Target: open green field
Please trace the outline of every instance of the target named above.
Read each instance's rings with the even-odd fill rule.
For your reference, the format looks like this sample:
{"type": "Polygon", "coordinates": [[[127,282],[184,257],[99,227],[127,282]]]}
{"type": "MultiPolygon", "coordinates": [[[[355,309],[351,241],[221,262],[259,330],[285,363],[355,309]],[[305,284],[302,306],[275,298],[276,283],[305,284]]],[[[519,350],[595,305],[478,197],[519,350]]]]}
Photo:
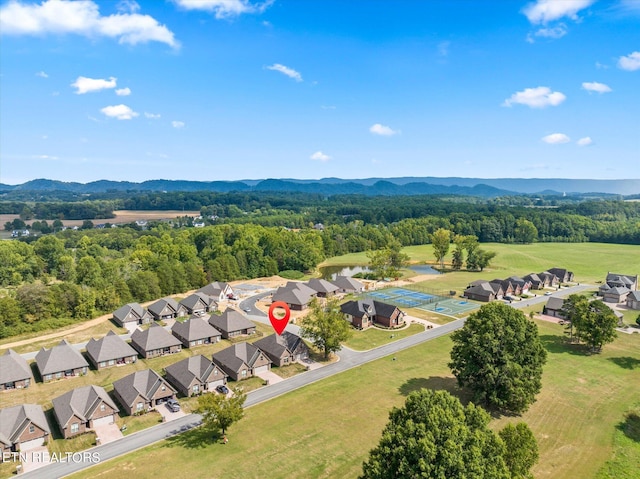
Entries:
{"type": "Polygon", "coordinates": [[[353,330],[351,338],[344,343],[348,347],[355,350],[362,351],[381,346],[390,342],[395,341],[414,334],[425,331],[425,327],[421,324],[411,324],[409,327],[397,330],[386,330],[375,328],[368,328],[364,330],[353,330]]]}
{"type": "MultiPolygon", "coordinates": [[[[401,405],[409,392],[422,387],[448,390],[467,401],[469,395],[459,389],[447,366],[451,341],[447,336],[395,354],[395,362],[388,357],[353,369],[248,409],[243,420],[230,429],[228,445],[213,443],[199,431],[192,431],[97,466],[73,477],[119,478],[124,475],[133,475],[137,478],[154,478],[160,474],[180,477],[187,467],[191,477],[230,478],[290,478],[352,478],[358,475],[369,450],[377,444],[391,407],[401,405]]],[[[549,355],[538,400],[523,417],[497,417],[491,424],[499,429],[509,422],[524,420],[530,425],[539,443],[541,457],[533,472],[536,478],[608,478],[635,477],[634,461],[640,453],[640,443],[622,432],[627,412],[637,404],[640,391],[640,336],[621,335],[599,355],[588,356],[563,342],[563,328],[559,325],[538,321],[540,335],[549,355]]]]}

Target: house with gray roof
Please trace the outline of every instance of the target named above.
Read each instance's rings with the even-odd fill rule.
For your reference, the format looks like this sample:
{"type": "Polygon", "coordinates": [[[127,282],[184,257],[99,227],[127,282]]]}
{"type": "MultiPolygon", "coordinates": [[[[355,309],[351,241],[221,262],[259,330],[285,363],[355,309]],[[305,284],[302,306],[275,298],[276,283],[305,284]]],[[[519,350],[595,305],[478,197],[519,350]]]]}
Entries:
{"type": "Polygon", "coordinates": [[[638,276],[626,275],[608,272],[605,282],[599,289],[599,295],[603,297],[603,301],[613,303],[618,303],[625,302],[630,293],[637,290],[638,282],[638,276]]]}
{"type": "Polygon", "coordinates": [[[305,284],[315,291],[318,297],[329,297],[334,295],[339,289],[339,287],[332,283],[326,280],[317,278],[312,278],[305,284]]]}
{"type": "Polygon", "coordinates": [[[38,370],[42,378],[43,382],[48,382],[54,379],[69,378],[87,374],[89,365],[80,352],[76,349],[64,339],[59,344],[49,349],[43,348],[36,354],[35,358],[38,370]]]}
{"type": "Polygon", "coordinates": [[[274,334],[264,337],[253,343],[256,346],[266,354],[275,366],[280,367],[288,365],[294,362],[303,360],[309,358],[309,348],[300,336],[285,330],[282,335],[274,334]]]}
{"type": "Polygon", "coordinates": [[[233,309],[227,308],[222,315],[219,316],[214,314],[209,319],[209,324],[221,332],[222,339],[226,339],[237,336],[255,334],[256,330],[256,325],[244,316],[244,315],[233,309]]]}
{"type": "Polygon", "coordinates": [[[148,310],[155,320],[159,320],[174,319],[179,316],[183,316],[187,314],[184,306],[179,305],[175,300],[169,297],[165,297],[148,306],[148,310]]]}
{"type": "Polygon", "coordinates": [[[547,302],[543,309],[543,314],[563,319],[565,318],[564,309],[563,311],[564,303],[564,299],[557,297],[550,297],[547,302]]]}
{"type": "Polygon", "coordinates": [[[359,329],[363,329],[367,328],[375,323],[388,328],[395,328],[403,325],[405,313],[396,306],[383,302],[372,300],[353,300],[344,303],[340,306],[340,310],[344,315],[345,319],[355,327],[359,329]]]}
{"type": "Polygon", "coordinates": [[[559,279],[556,275],[552,273],[547,271],[542,271],[544,272],[538,273],[538,277],[543,281],[543,287],[553,287],[553,288],[557,287],[559,283],[559,279]]]}
{"type": "Polygon", "coordinates": [[[196,316],[194,316],[183,322],[178,321],[171,327],[171,332],[181,343],[183,347],[187,348],[199,345],[217,343],[221,338],[221,333],[204,319],[196,316]]]}
{"type": "Polygon", "coordinates": [[[544,281],[540,278],[538,274],[534,273],[530,273],[532,274],[524,275],[523,279],[530,282],[531,284],[531,289],[539,290],[544,288],[544,281]]]}
{"type": "Polygon", "coordinates": [[[55,419],[65,439],[93,430],[95,426],[113,424],[120,409],[102,387],[91,385],[74,389],[52,400],[55,419]]]}
{"type": "Polygon", "coordinates": [[[129,303],[116,310],[113,314],[112,319],[118,326],[123,327],[130,324],[137,325],[149,324],[153,321],[153,317],[149,311],[145,309],[138,303],[129,303]]]}
{"type": "Polygon", "coordinates": [[[261,372],[270,370],[271,361],[265,353],[253,344],[242,342],[233,345],[223,350],[213,354],[212,361],[219,367],[232,379],[236,381],[255,376],[261,372]]]}
{"type": "Polygon", "coordinates": [[[217,303],[214,298],[201,292],[196,292],[181,300],[179,304],[185,309],[187,315],[191,315],[201,317],[205,315],[209,312],[217,310],[217,303]]]}
{"type": "Polygon", "coordinates": [[[365,287],[363,283],[354,278],[345,276],[336,276],[335,280],[332,281],[333,284],[338,287],[337,292],[344,293],[360,293],[364,291],[365,287]]]}
{"type": "Polygon", "coordinates": [[[272,294],[272,302],[282,301],[282,302],[286,303],[291,310],[303,310],[307,308],[311,300],[319,294],[316,291],[303,283],[297,282],[289,282],[284,286],[279,288],[272,294]]]}
{"type": "Polygon", "coordinates": [[[631,291],[628,295],[626,299],[626,306],[631,309],[636,310],[640,310],[640,291],[631,291]]]}
{"type": "Polygon", "coordinates": [[[0,391],[26,388],[30,386],[33,380],[33,377],[31,369],[24,358],[13,350],[9,348],[4,354],[0,356],[0,391]]]}
{"type": "Polygon", "coordinates": [[[49,441],[50,431],[42,407],[35,404],[25,404],[16,406],[0,409],[0,452],[5,453],[25,451],[45,445],[49,441]]]}
{"type": "Polygon", "coordinates": [[[88,359],[97,370],[109,367],[133,363],[137,361],[138,353],[134,349],[113,331],[109,331],[106,336],[98,340],[91,338],[85,347],[88,359]]]}
{"type": "Polygon", "coordinates": [[[226,384],[227,374],[209,359],[202,355],[198,355],[184,359],[165,368],[165,376],[167,380],[178,392],[187,397],[208,392],[213,392],[217,386],[226,384]]]}
{"type": "Polygon", "coordinates": [[[197,292],[200,292],[211,297],[216,301],[222,301],[234,297],[234,291],[228,283],[224,282],[213,282],[197,290],[197,292]]]}
{"type": "Polygon", "coordinates": [[[631,290],[624,286],[615,286],[607,289],[602,292],[603,300],[604,302],[613,303],[624,303],[631,292],[631,290]]]}
{"type": "Polygon", "coordinates": [[[500,283],[495,282],[491,284],[486,281],[482,281],[477,284],[472,284],[463,292],[463,296],[469,299],[477,301],[488,302],[501,298],[504,293],[504,291],[500,283]]]}
{"type": "Polygon", "coordinates": [[[574,279],[574,273],[563,268],[557,268],[555,267],[548,269],[548,272],[554,274],[558,278],[559,282],[563,283],[572,282],[574,279]]]}
{"type": "Polygon", "coordinates": [[[150,369],[137,371],[114,382],[113,394],[115,398],[122,407],[129,415],[140,414],[151,410],[170,399],[176,399],[176,390],[163,378],[154,371],[150,369]]]}
{"type": "Polygon", "coordinates": [[[147,359],[180,352],[182,344],[179,339],[174,336],[157,323],[152,323],[148,329],[144,330],[137,329],[131,336],[131,345],[142,357],[147,359]]]}

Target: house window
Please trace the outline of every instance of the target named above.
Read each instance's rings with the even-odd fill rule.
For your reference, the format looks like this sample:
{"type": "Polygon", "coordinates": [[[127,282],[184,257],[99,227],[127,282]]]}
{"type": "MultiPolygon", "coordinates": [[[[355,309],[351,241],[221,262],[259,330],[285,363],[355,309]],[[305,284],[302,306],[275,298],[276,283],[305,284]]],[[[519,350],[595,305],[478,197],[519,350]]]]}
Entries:
{"type": "Polygon", "coordinates": [[[104,403],[103,402],[100,406],[100,411],[105,411],[106,409],[106,407],[104,403]]]}
{"type": "Polygon", "coordinates": [[[113,360],[109,360],[109,365],[111,366],[115,364],[115,360],[111,359],[113,360]]]}
{"type": "Polygon", "coordinates": [[[35,427],[32,423],[29,427],[29,433],[31,434],[35,433],[35,427]]]}
{"type": "Polygon", "coordinates": [[[247,370],[242,370],[241,375],[242,377],[246,377],[247,375],[247,370]]]}
{"type": "Polygon", "coordinates": [[[72,423],[71,428],[71,433],[77,433],[79,430],[79,423],[72,423]]]}
{"type": "Polygon", "coordinates": [[[199,385],[194,385],[193,388],[193,392],[197,394],[199,391],[199,385]]]}
{"type": "Polygon", "coordinates": [[[100,362],[99,365],[100,367],[104,367],[106,366],[106,362],[102,361],[104,362],[100,362]]]}
{"type": "Polygon", "coordinates": [[[58,379],[62,377],[62,372],[57,372],[56,374],[56,378],[58,378],[58,379]]]}
{"type": "Polygon", "coordinates": [[[165,391],[166,390],[166,386],[163,384],[161,388],[161,391],[165,391]]]}
{"type": "Polygon", "coordinates": [[[136,405],[136,410],[139,411],[143,410],[144,404],[143,402],[138,402],[136,405]]]}

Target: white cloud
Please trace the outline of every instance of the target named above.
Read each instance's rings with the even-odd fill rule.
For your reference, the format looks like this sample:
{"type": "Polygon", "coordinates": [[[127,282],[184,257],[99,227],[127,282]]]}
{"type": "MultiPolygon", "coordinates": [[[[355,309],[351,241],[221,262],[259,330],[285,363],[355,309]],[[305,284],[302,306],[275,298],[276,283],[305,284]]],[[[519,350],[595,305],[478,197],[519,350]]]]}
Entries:
{"type": "Polygon", "coordinates": [[[42,71],[40,71],[35,74],[35,75],[42,78],[48,78],[49,76],[46,72],[42,71]]]}
{"type": "Polygon", "coordinates": [[[635,71],[640,69],[640,51],[636,51],[626,56],[621,56],[618,61],[618,67],[624,70],[631,71],[635,71]]]}
{"type": "Polygon", "coordinates": [[[181,121],[175,121],[175,120],[171,122],[171,123],[174,128],[179,129],[183,128],[185,125],[185,123],[181,121]]]}
{"type": "Polygon", "coordinates": [[[605,93],[610,92],[613,90],[607,85],[602,83],[596,82],[583,82],[582,84],[582,88],[590,92],[605,93]]]}
{"type": "Polygon", "coordinates": [[[570,138],[566,135],[562,133],[554,133],[546,136],[542,138],[542,141],[549,144],[562,144],[570,142],[570,138]]]}
{"type": "Polygon", "coordinates": [[[46,155],[34,155],[33,157],[34,159],[51,160],[57,160],[60,158],[56,156],[46,155]]]}
{"type": "Polygon", "coordinates": [[[257,3],[252,3],[247,0],[174,0],[177,5],[188,10],[202,10],[214,13],[216,18],[220,19],[240,15],[246,13],[263,13],[275,0],[268,0],[257,3]]]}
{"type": "Polygon", "coordinates": [[[535,88],[527,88],[522,91],[512,94],[510,98],[505,100],[502,105],[505,106],[510,107],[514,104],[521,104],[526,105],[532,108],[544,108],[548,106],[556,106],[562,103],[567,98],[562,92],[552,92],[550,88],[546,87],[537,87],[535,88]]]}
{"type": "MultiPolygon", "coordinates": [[[[175,48],[179,48],[179,43],[175,40],[174,35],[166,26],[160,24],[152,16],[135,13],[120,13],[104,16],[100,14],[98,5],[93,0],[80,0],[76,1],[62,0],[46,0],[39,4],[23,4],[18,0],[14,0],[0,7],[0,30],[3,34],[12,35],[40,35],[49,33],[54,34],[74,34],[90,37],[103,36],[118,39],[119,43],[137,44],[155,41],[167,44],[175,48]]],[[[130,12],[131,6],[136,2],[128,2],[130,12]]]]}
{"type": "Polygon", "coordinates": [[[120,0],[116,6],[116,8],[119,12],[128,13],[134,13],[140,10],[140,5],[136,1],[132,0],[120,0]]]}
{"type": "Polygon", "coordinates": [[[535,33],[535,36],[549,38],[557,39],[562,37],[567,34],[567,27],[563,22],[553,27],[546,27],[538,29],[535,33]]]}
{"type": "Polygon", "coordinates": [[[144,114],[146,118],[151,119],[157,119],[161,118],[161,115],[159,114],[157,114],[146,112],[144,114]]]}
{"type": "Polygon", "coordinates": [[[538,0],[534,3],[528,4],[522,11],[527,17],[532,24],[544,24],[564,17],[568,17],[574,20],[578,20],[577,13],[581,10],[590,6],[596,0],[538,0]]]}
{"type": "Polygon", "coordinates": [[[130,88],[126,87],[124,88],[115,90],[116,95],[121,96],[128,96],[132,93],[131,92],[130,88]]]}
{"type": "Polygon", "coordinates": [[[438,44],[438,53],[439,55],[444,57],[448,56],[450,44],[452,42],[448,41],[443,41],[438,44]]]}
{"type": "Polygon", "coordinates": [[[295,70],[281,64],[275,64],[268,66],[267,65],[266,69],[280,72],[289,77],[299,82],[303,81],[301,74],[295,70]]]}
{"type": "Polygon", "coordinates": [[[116,87],[117,78],[113,77],[110,77],[109,80],[101,79],[95,79],[79,76],[74,83],[71,84],[71,86],[77,89],[76,94],[84,94],[89,92],[98,91],[105,89],[111,89],[116,87]]]}
{"type": "Polygon", "coordinates": [[[576,142],[578,146],[588,146],[592,144],[593,142],[593,140],[589,137],[583,137],[585,138],[581,138],[576,142]]]}
{"type": "Polygon", "coordinates": [[[328,161],[332,158],[321,151],[317,151],[310,156],[310,159],[315,161],[326,162],[328,161]]]}
{"type": "Polygon", "coordinates": [[[373,125],[369,128],[369,131],[373,134],[384,136],[391,136],[395,135],[399,133],[399,131],[394,130],[388,126],[386,126],[378,123],[373,125]]]}
{"type": "Polygon", "coordinates": [[[130,107],[123,104],[118,105],[104,107],[100,111],[108,117],[115,118],[119,120],[130,120],[133,118],[138,116],[139,114],[131,109],[130,107]]]}

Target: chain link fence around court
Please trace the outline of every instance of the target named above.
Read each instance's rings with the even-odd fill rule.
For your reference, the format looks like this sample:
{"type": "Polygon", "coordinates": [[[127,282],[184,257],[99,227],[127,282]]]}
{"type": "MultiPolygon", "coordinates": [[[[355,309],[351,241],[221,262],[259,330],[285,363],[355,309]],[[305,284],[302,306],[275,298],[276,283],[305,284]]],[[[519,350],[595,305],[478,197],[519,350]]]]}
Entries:
{"type": "Polygon", "coordinates": [[[396,306],[400,308],[414,308],[446,314],[453,314],[464,313],[478,307],[476,303],[456,298],[457,291],[422,287],[418,285],[412,285],[407,288],[397,288],[397,287],[365,292],[360,296],[360,299],[376,300],[396,306]]]}

